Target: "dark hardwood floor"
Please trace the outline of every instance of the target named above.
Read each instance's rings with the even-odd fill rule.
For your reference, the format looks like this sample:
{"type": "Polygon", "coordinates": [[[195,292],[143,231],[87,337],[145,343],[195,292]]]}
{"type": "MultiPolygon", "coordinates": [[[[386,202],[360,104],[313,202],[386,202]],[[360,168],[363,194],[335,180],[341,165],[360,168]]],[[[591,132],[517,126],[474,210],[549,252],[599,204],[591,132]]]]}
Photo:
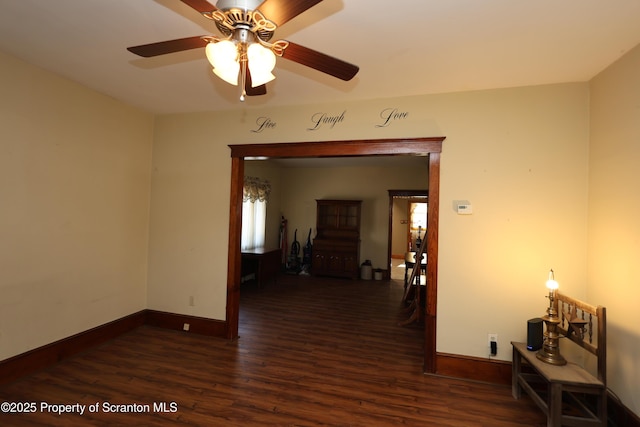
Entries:
{"type": "Polygon", "coordinates": [[[240,339],[232,341],[144,326],[91,350],[60,362],[54,366],[0,387],[0,402],[36,403],[36,413],[13,414],[0,412],[0,426],[101,426],[126,425],[149,426],[183,425],[202,426],[257,426],[270,425],[293,426],[383,426],[387,425],[436,426],[545,426],[547,421],[530,399],[513,400],[510,387],[422,375],[423,330],[417,326],[400,327],[396,324],[406,316],[401,310],[402,286],[400,282],[323,279],[285,275],[259,289],[252,283],[244,284],[241,292],[240,339]],[[42,402],[61,405],[85,404],[84,414],[66,413],[59,415],[43,410],[42,402]],[[107,410],[135,410],[143,412],[107,412],[107,410]],[[166,402],[166,413],[158,410],[166,402]]]}

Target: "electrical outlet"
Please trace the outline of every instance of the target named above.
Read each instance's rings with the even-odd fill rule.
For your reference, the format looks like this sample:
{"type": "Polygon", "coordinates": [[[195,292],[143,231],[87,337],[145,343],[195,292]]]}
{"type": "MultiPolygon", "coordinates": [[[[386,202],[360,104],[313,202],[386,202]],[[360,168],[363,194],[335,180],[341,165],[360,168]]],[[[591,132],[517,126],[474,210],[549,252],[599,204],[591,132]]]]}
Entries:
{"type": "Polygon", "coordinates": [[[184,323],[183,326],[183,330],[185,331],[189,331],[190,327],[190,324],[188,323],[184,323]]]}
{"type": "Polygon", "coordinates": [[[491,346],[491,342],[496,342],[497,344],[498,338],[498,334],[494,333],[490,333],[489,335],[488,333],[488,343],[489,347],[491,346]]]}
{"type": "Polygon", "coordinates": [[[488,334],[488,343],[490,351],[490,356],[496,356],[497,354],[497,347],[498,335],[494,333],[492,334],[488,334]]]}
{"type": "Polygon", "coordinates": [[[194,296],[190,296],[189,299],[189,306],[193,306],[195,305],[194,302],[194,296]]]}

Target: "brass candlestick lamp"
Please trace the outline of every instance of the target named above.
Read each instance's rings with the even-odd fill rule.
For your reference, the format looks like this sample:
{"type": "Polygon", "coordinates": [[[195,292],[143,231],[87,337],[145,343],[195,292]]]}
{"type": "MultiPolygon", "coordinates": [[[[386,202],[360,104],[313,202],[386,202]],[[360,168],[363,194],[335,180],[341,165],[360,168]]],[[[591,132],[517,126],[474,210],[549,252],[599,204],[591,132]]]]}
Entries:
{"type": "Polygon", "coordinates": [[[558,331],[558,327],[560,323],[558,312],[554,304],[557,290],[559,286],[557,281],[555,281],[553,270],[550,270],[548,279],[546,286],[549,290],[549,306],[547,309],[547,315],[541,318],[545,322],[546,328],[544,335],[544,342],[543,346],[536,355],[541,361],[554,365],[565,365],[568,361],[560,354],[559,341],[560,335],[558,331]]]}

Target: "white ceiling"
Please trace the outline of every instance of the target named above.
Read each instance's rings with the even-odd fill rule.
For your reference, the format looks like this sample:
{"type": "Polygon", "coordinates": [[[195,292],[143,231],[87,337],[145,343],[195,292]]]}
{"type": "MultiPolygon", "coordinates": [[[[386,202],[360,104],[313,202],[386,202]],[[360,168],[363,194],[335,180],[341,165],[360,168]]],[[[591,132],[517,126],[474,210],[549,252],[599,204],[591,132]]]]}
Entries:
{"type": "Polygon", "coordinates": [[[411,95],[570,82],[587,81],[640,42],[640,0],[393,0],[325,0],[277,29],[274,39],[286,39],[360,66],[360,71],[352,81],[345,82],[284,59],[279,59],[275,70],[276,80],[267,85],[269,94],[240,103],[238,89],[214,77],[201,49],[144,59],[127,52],[126,47],[177,38],[218,33],[214,24],[178,0],[0,0],[0,50],[120,100],[154,113],[188,112],[359,100],[411,95]]]}

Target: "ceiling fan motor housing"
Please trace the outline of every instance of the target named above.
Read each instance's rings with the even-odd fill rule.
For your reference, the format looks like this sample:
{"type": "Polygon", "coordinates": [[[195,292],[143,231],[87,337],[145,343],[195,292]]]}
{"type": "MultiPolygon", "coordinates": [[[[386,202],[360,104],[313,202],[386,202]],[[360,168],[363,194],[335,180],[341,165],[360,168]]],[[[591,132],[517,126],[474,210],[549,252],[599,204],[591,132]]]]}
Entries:
{"type": "Polygon", "coordinates": [[[262,41],[267,42],[272,38],[276,27],[273,23],[269,21],[259,12],[255,12],[257,8],[262,2],[254,0],[220,0],[217,5],[222,14],[214,12],[211,14],[203,14],[204,16],[214,20],[219,31],[226,36],[230,36],[239,29],[253,30],[258,38],[262,41]],[[224,15],[224,20],[221,19],[224,15]]]}
{"type": "Polygon", "coordinates": [[[257,10],[260,5],[265,1],[263,0],[219,0],[216,4],[217,9],[226,10],[234,8],[248,10],[257,10]]]}

